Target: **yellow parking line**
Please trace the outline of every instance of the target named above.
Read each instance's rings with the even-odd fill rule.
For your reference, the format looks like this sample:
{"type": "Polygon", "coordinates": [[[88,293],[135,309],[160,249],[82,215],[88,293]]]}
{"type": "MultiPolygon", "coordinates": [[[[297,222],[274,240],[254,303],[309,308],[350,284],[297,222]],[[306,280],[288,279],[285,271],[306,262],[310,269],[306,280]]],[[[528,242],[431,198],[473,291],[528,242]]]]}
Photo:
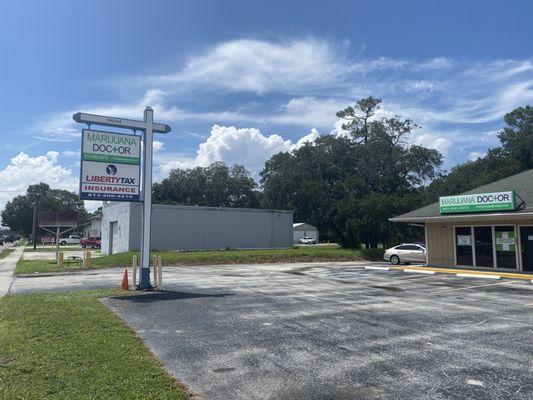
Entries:
{"type": "Polygon", "coordinates": [[[452,291],[467,289],[471,289],[481,287],[485,287],[499,285],[503,284],[519,282],[520,281],[514,280],[505,280],[507,281],[502,281],[495,283],[484,284],[478,285],[474,285],[458,288],[453,288],[436,291],[429,293],[431,294],[452,291]]]}
{"type": "Polygon", "coordinates": [[[503,278],[514,279],[533,280],[533,275],[530,274],[512,273],[501,271],[494,272],[481,270],[463,269],[448,268],[436,267],[426,267],[410,266],[406,267],[400,266],[392,266],[389,268],[396,270],[402,270],[406,271],[413,270],[417,270],[432,271],[438,274],[449,274],[466,273],[470,273],[480,275],[498,275],[503,278]]]}

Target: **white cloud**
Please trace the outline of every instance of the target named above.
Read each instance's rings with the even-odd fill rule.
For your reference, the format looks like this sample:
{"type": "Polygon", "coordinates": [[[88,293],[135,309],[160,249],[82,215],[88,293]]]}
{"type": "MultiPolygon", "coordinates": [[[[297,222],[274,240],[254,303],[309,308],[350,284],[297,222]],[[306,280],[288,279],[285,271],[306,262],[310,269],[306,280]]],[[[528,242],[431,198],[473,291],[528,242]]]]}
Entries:
{"type": "Polygon", "coordinates": [[[486,155],[486,152],[473,151],[475,152],[469,152],[468,158],[470,161],[474,161],[486,155]]]}
{"type": "Polygon", "coordinates": [[[150,85],[191,84],[196,86],[215,87],[235,91],[249,91],[259,93],[272,91],[291,92],[309,89],[311,87],[322,88],[337,84],[342,81],[350,65],[341,51],[342,46],[336,46],[330,42],[318,39],[309,38],[284,42],[271,42],[259,40],[241,39],[221,43],[209,48],[202,53],[189,59],[184,68],[177,73],[140,79],[150,85]]]}
{"type": "Polygon", "coordinates": [[[6,203],[12,198],[16,196],[24,193],[29,185],[41,182],[47,183],[53,188],[63,189],[71,191],[76,191],[78,187],[78,177],[73,175],[72,170],[64,167],[59,164],[59,153],[54,151],[50,151],[44,155],[33,157],[23,152],[12,158],[10,164],[0,171],[0,181],[2,185],[9,192],[0,192],[0,210],[4,208],[6,203]]]}
{"type": "Polygon", "coordinates": [[[158,152],[164,149],[164,143],[160,141],[154,140],[153,143],[153,150],[154,152],[158,152]]]}
{"type": "Polygon", "coordinates": [[[218,161],[222,161],[229,165],[236,164],[244,165],[255,177],[264,167],[264,162],[277,153],[291,151],[316,140],[320,135],[316,129],[312,129],[310,133],[302,137],[295,143],[290,140],[286,140],[277,134],[265,135],[257,128],[239,128],[214,125],[207,140],[200,144],[196,156],[192,158],[177,154],[173,155],[162,155],[156,158],[161,171],[166,173],[175,168],[191,168],[197,166],[206,166],[218,161]]]}
{"type": "Polygon", "coordinates": [[[437,150],[445,156],[447,155],[450,149],[453,145],[453,142],[447,138],[430,133],[419,133],[421,134],[416,134],[410,139],[410,143],[421,146],[437,150]]]}
{"type": "Polygon", "coordinates": [[[274,115],[267,119],[268,123],[289,124],[318,127],[329,128],[334,124],[337,118],[336,113],[346,107],[349,102],[349,99],[336,99],[332,98],[318,99],[314,97],[302,97],[298,98],[294,98],[280,108],[280,113],[274,115]]]}

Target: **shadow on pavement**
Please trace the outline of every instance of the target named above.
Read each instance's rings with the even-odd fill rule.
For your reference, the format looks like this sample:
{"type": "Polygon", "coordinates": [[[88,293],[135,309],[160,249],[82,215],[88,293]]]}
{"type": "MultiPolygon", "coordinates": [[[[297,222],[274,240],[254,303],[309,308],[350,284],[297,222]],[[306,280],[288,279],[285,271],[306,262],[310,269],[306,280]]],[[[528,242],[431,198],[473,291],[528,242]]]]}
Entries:
{"type": "Polygon", "coordinates": [[[229,296],[233,296],[235,294],[229,293],[214,294],[204,293],[185,292],[167,291],[160,292],[145,292],[141,294],[129,296],[119,296],[109,297],[110,299],[131,302],[141,303],[158,301],[181,300],[191,299],[198,298],[217,298],[229,296]]]}

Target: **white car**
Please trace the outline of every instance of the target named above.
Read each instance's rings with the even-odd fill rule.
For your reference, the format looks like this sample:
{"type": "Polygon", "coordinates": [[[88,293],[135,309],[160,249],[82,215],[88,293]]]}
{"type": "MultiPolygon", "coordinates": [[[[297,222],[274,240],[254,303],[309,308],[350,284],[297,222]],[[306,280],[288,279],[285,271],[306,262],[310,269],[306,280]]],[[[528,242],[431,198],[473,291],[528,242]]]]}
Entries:
{"type": "Polygon", "coordinates": [[[80,236],[76,235],[70,235],[69,237],[65,238],[61,238],[59,239],[59,243],[60,245],[75,244],[79,244],[80,242],[80,236]]]}
{"type": "Polygon", "coordinates": [[[401,263],[426,263],[426,250],[424,246],[419,244],[402,244],[397,246],[387,249],[384,254],[384,260],[389,261],[392,265],[397,265],[401,263]]]}
{"type": "Polygon", "coordinates": [[[300,239],[299,238],[299,243],[302,244],[316,244],[316,239],[309,237],[304,237],[300,239]]]}

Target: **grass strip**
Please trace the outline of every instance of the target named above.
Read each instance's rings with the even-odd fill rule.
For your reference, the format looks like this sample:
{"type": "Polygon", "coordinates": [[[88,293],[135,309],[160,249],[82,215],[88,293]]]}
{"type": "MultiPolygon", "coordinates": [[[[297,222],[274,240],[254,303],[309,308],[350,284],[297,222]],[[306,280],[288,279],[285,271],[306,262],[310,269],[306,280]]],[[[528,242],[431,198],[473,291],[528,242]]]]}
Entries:
{"type": "MultiPolygon", "coordinates": [[[[155,251],[150,254],[155,255],[160,255],[164,266],[181,265],[206,265],[231,264],[288,263],[292,262],[335,261],[356,261],[362,259],[360,250],[343,248],[336,245],[330,246],[309,246],[278,250],[229,250],[211,251],[165,252],[155,251]]],[[[137,255],[139,261],[139,252],[125,252],[106,256],[99,257],[92,260],[92,268],[121,267],[131,267],[132,256],[137,255]]],[[[61,272],[54,261],[36,260],[21,260],[17,264],[15,273],[19,274],[39,272],[61,272]]],[[[63,270],[77,270],[75,263],[65,267],[63,270]]]]}
{"type": "Polygon", "coordinates": [[[25,295],[9,295],[0,300],[0,399],[7,399],[124,399],[188,399],[187,395],[163,369],[132,331],[99,301],[98,297],[121,295],[125,293],[114,290],[99,290],[25,295]]]}
{"type": "Polygon", "coordinates": [[[9,249],[5,249],[0,252],[0,260],[5,258],[11,254],[16,250],[12,248],[7,248],[9,249]]]}

